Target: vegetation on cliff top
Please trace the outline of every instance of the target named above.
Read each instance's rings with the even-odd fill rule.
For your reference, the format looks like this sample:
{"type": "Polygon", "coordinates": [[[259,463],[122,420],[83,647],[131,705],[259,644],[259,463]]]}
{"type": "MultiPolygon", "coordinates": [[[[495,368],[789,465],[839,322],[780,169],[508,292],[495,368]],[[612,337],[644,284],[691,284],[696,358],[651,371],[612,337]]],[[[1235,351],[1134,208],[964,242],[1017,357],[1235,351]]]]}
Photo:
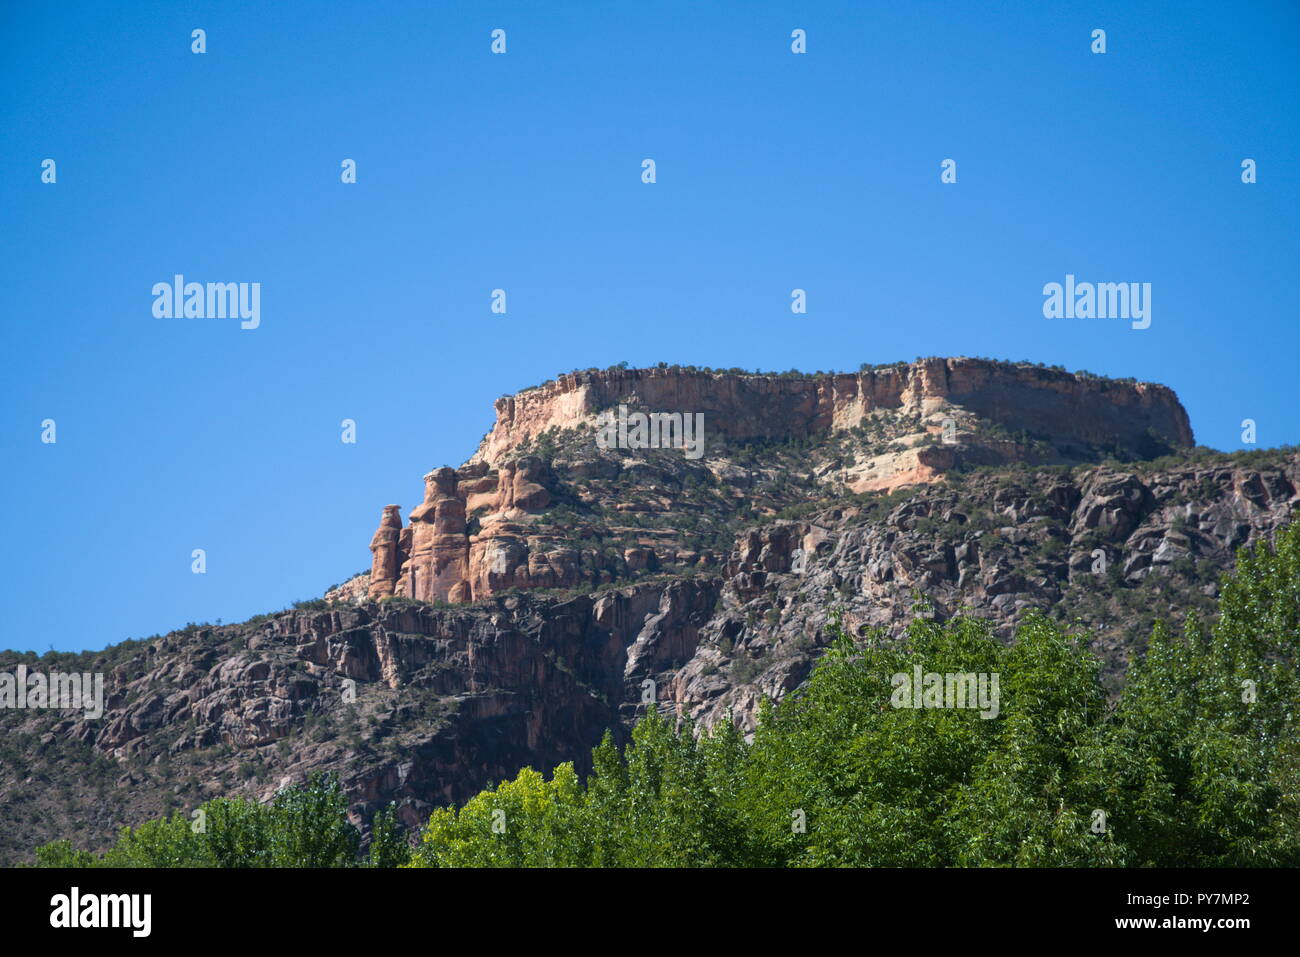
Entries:
{"type": "MultiPolygon", "coordinates": [[[[783,372],[779,371],[750,370],[737,367],[721,368],[662,362],[647,368],[689,374],[767,377],[783,379],[815,379],[847,374],[843,372],[825,371],[806,372],[792,368],[783,372]]],[[[1110,377],[1082,370],[1071,373],[1063,366],[1025,360],[1003,360],[980,356],[950,358],[964,358],[993,363],[1010,368],[1030,368],[1068,375],[1090,380],[1102,380],[1133,385],[1139,381],[1133,377],[1110,377]]],[[[645,371],[631,366],[626,360],[604,368],[594,367],[572,370],[567,374],[573,376],[590,376],[627,371],[645,371]]],[[[881,363],[862,362],[857,371],[861,374],[879,372],[900,371],[912,363],[903,360],[881,363]]],[[[542,383],[524,388],[512,394],[516,395],[555,385],[558,379],[548,379],[542,383]]],[[[941,356],[917,356],[914,363],[948,359],[941,356]]],[[[501,397],[508,398],[510,393],[501,397]]]]}

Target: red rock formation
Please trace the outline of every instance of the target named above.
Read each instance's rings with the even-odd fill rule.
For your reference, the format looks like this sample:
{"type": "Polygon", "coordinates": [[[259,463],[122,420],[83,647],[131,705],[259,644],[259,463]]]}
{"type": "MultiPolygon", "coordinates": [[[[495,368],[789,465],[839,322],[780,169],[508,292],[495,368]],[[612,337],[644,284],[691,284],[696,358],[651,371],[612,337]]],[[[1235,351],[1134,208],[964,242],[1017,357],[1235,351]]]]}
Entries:
{"type": "MultiPolygon", "coordinates": [[[[457,603],[481,599],[510,588],[571,587],[609,574],[583,567],[585,554],[563,542],[537,535],[535,516],[552,504],[542,459],[517,455],[517,447],[550,429],[591,428],[594,434],[597,413],[625,402],[661,412],[704,413],[706,435],[738,440],[790,440],[854,427],[885,409],[921,416],[923,431],[913,438],[932,438],[948,408],[965,423],[985,421],[1000,426],[1002,437],[1018,431],[1049,438],[1066,461],[1099,458],[1096,450],[1116,445],[1138,450],[1153,432],[1179,447],[1194,444],[1187,416],[1173,392],[1164,386],[1104,379],[1044,368],[968,358],[934,358],[857,373],[798,378],[669,369],[591,371],[565,375],[550,384],[496,400],[497,421],[469,463],[459,469],[439,468],[425,475],[425,497],[403,529],[397,506],[387,506],[371,545],[373,559],[368,594],[372,600],[395,595],[457,603]],[[479,522],[473,535],[467,527],[467,515],[479,522]]],[[[901,447],[878,456],[839,480],[857,492],[936,482],[957,463],[953,448],[930,443],[901,447]]],[[[652,547],[625,549],[622,571],[656,570],[659,559],[652,547]]],[[[1008,438],[984,437],[979,444],[996,461],[1014,461],[1017,445],[1008,438]]]]}
{"type": "Polygon", "coordinates": [[[465,602],[513,587],[554,587],[576,583],[577,555],[572,549],[530,550],[528,540],[530,528],[526,518],[550,505],[550,493],[539,481],[545,468],[541,459],[525,457],[492,471],[484,464],[470,464],[458,470],[443,467],[426,474],[424,501],[409,514],[410,526],[402,528],[397,505],[386,507],[371,544],[373,559],[368,595],[372,600],[399,595],[427,601],[465,602]],[[468,534],[466,516],[469,511],[483,511],[483,527],[479,535],[468,534]]]}
{"type": "Polygon", "coordinates": [[[399,553],[399,542],[403,531],[399,505],[386,505],[383,511],[379,527],[369,544],[373,555],[370,583],[368,594],[371,599],[380,599],[393,595],[402,559],[399,553]]]}
{"type": "Polygon", "coordinates": [[[398,594],[425,601],[435,600],[464,601],[470,599],[466,588],[462,588],[468,577],[468,540],[466,535],[465,502],[458,494],[458,476],[455,470],[444,467],[426,474],[424,502],[410,513],[411,535],[409,551],[401,569],[401,577],[396,590],[398,594]]]}

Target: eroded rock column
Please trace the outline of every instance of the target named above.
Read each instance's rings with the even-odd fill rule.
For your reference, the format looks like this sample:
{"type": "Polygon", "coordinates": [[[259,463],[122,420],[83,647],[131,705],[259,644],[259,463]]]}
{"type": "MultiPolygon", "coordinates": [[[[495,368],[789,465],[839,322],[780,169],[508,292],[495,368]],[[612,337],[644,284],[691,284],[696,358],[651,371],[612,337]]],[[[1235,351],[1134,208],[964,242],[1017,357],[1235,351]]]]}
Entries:
{"type": "Polygon", "coordinates": [[[372,552],[372,567],[368,595],[372,600],[393,596],[402,563],[400,542],[403,531],[399,505],[386,505],[383,510],[379,527],[373,537],[369,547],[372,552]]]}
{"type": "Polygon", "coordinates": [[[468,543],[465,518],[465,503],[457,494],[457,474],[452,468],[439,468],[425,475],[425,501],[411,512],[411,549],[408,567],[402,571],[404,579],[402,592],[422,601],[444,600],[465,601],[470,599],[467,586],[462,588],[468,578],[468,543]]]}

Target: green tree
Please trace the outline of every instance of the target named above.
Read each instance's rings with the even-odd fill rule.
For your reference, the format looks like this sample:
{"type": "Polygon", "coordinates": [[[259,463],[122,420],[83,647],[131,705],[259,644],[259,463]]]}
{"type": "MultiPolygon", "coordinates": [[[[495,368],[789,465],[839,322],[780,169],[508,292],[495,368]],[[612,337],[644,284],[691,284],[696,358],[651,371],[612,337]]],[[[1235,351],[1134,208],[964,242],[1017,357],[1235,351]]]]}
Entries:
{"type": "Polygon", "coordinates": [[[534,867],[583,866],[591,863],[590,845],[583,817],[582,789],[572,764],[561,764],[549,782],[531,768],[522,769],[515,779],[479,793],[460,810],[453,807],[434,811],[411,861],[411,866],[471,867],[534,867]]]}
{"type": "Polygon", "coordinates": [[[286,788],[275,795],[271,805],[273,820],[269,841],[271,866],[316,868],[355,865],[360,839],[359,831],[347,820],[347,800],[336,775],[316,773],[305,787],[286,788]]]}
{"type": "Polygon", "coordinates": [[[390,804],[376,812],[372,820],[370,844],[367,865],[374,868],[392,868],[404,866],[409,862],[411,851],[410,846],[396,822],[395,804],[390,804]]]}
{"type": "Polygon", "coordinates": [[[1158,623],[1145,656],[1131,668],[1100,777],[1107,782],[1107,801],[1122,812],[1111,820],[1141,864],[1159,866],[1206,866],[1297,865],[1300,861],[1300,831],[1295,826],[1300,805],[1299,715],[1300,691],[1300,522],[1279,531],[1274,548],[1263,542],[1238,554],[1236,573],[1223,583],[1217,619],[1211,624],[1191,617],[1179,637],[1158,623]]]}

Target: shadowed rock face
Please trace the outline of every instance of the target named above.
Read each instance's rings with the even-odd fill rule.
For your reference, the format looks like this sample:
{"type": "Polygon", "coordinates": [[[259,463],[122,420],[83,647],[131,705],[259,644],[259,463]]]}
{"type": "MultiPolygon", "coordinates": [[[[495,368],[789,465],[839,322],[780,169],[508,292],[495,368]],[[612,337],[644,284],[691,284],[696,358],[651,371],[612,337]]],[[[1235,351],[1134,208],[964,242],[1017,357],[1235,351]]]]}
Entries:
{"type": "MultiPolygon", "coordinates": [[[[894,439],[886,447],[850,449],[850,461],[814,451],[807,457],[814,485],[838,484],[858,492],[937,482],[951,470],[970,465],[1089,462],[1122,448],[1140,456],[1192,445],[1193,437],[1185,412],[1171,390],[1159,385],[1117,381],[986,359],[929,359],[867,372],[798,378],[656,369],[576,373],[496,402],[497,421],[467,465],[457,469],[442,467],[426,475],[424,497],[403,530],[396,506],[386,507],[371,545],[373,560],[368,586],[352,582],[348,595],[367,590],[371,599],[395,595],[457,603],[480,600],[512,588],[571,588],[608,582],[627,572],[676,560],[680,548],[667,555],[662,541],[626,542],[622,561],[573,549],[573,542],[540,533],[556,500],[574,500],[610,512],[627,507],[618,499],[627,489],[595,488],[589,480],[628,471],[634,486],[655,489],[660,475],[636,476],[640,460],[623,449],[586,457],[575,453],[565,467],[524,452],[545,434],[566,433],[570,444],[593,450],[599,412],[624,404],[655,412],[703,414],[705,431],[704,460],[713,475],[735,482],[737,470],[728,457],[740,443],[816,443],[857,430],[889,425],[894,439]]],[[[608,532],[607,523],[594,529],[597,538],[608,532]]]]}

